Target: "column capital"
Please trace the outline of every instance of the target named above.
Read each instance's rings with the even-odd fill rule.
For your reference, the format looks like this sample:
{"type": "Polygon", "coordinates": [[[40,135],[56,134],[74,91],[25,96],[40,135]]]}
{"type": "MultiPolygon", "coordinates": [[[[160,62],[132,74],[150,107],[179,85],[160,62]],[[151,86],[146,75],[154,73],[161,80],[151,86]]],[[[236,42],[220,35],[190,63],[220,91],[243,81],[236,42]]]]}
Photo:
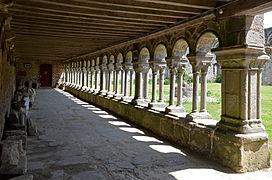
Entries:
{"type": "Polygon", "coordinates": [[[149,64],[148,63],[140,62],[136,62],[134,63],[133,64],[133,69],[137,72],[145,72],[149,70],[149,64]]]}
{"type": "Polygon", "coordinates": [[[222,69],[251,69],[262,68],[266,62],[271,58],[265,53],[264,48],[260,47],[248,46],[238,46],[240,47],[224,48],[219,48],[214,51],[214,54],[215,52],[217,58],[217,62],[221,65],[222,69]]]}
{"type": "Polygon", "coordinates": [[[13,5],[13,1],[11,0],[0,0],[0,12],[7,12],[9,7],[11,7],[13,5]]]}

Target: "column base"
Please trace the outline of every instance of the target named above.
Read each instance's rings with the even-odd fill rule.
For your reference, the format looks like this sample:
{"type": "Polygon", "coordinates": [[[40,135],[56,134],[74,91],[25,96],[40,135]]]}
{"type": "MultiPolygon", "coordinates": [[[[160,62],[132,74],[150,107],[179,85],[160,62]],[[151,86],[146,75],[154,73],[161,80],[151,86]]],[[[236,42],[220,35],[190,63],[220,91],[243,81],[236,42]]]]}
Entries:
{"type": "Polygon", "coordinates": [[[105,90],[100,90],[98,94],[103,96],[107,95],[107,91],[105,90]]]}
{"type": "Polygon", "coordinates": [[[166,104],[162,102],[151,102],[148,104],[148,108],[153,109],[164,109],[166,106],[166,104]]]}
{"type": "Polygon", "coordinates": [[[214,157],[213,158],[217,161],[230,168],[236,172],[244,172],[253,171],[261,169],[270,167],[270,161],[268,143],[268,137],[266,133],[261,133],[239,134],[234,134],[222,132],[217,129],[214,134],[213,141],[212,153],[214,157]]]}
{"type": "Polygon", "coordinates": [[[128,96],[124,96],[120,99],[123,101],[127,102],[131,102],[133,99],[133,97],[128,96]]]}
{"type": "Polygon", "coordinates": [[[121,94],[114,94],[113,97],[114,99],[121,100],[122,96],[121,94]]]}
{"type": "Polygon", "coordinates": [[[191,121],[193,121],[199,119],[212,119],[211,115],[207,112],[192,112],[194,113],[190,113],[186,115],[186,120],[191,121]]]}
{"type": "Polygon", "coordinates": [[[107,91],[106,96],[112,98],[114,97],[114,93],[112,92],[108,92],[107,91]]]}
{"type": "Polygon", "coordinates": [[[185,108],[181,106],[176,106],[173,105],[166,107],[165,110],[166,113],[173,114],[184,113],[185,112],[185,108]]]}
{"type": "Polygon", "coordinates": [[[142,99],[133,99],[131,102],[131,104],[135,105],[146,106],[144,107],[148,106],[148,103],[144,100],[146,99],[140,98],[142,99]]]}
{"type": "Polygon", "coordinates": [[[244,121],[242,121],[239,119],[235,119],[230,117],[222,116],[221,115],[221,119],[217,124],[218,128],[222,131],[232,131],[244,134],[249,133],[264,133],[265,131],[265,129],[260,119],[252,119],[244,121]]]}

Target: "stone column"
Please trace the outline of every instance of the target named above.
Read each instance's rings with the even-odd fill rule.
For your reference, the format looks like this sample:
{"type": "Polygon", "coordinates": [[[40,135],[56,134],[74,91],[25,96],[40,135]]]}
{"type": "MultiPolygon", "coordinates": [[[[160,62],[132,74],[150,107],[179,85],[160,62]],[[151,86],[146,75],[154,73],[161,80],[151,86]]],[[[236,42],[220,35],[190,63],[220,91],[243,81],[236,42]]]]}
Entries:
{"type": "Polygon", "coordinates": [[[183,76],[186,69],[187,63],[188,65],[188,61],[185,57],[181,58],[177,66],[178,79],[177,82],[177,107],[179,107],[184,113],[185,109],[182,104],[183,92],[183,76]]]}
{"type": "Polygon", "coordinates": [[[184,108],[180,106],[176,106],[176,104],[174,104],[175,93],[176,77],[177,69],[178,65],[180,62],[181,61],[180,58],[177,58],[170,57],[166,58],[167,65],[169,69],[170,73],[170,91],[169,106],[166,107],[165,111],[166,113],[177,114],[182,113],[184,112],[184,108]]]}
{"type": "Polygon", "coordinates": [[[132,104],[137,105],[147,106],[147,104],[145,100],[144,101],[143,92],[143,75],[147,68],[146,63],[139,62],[135,62],[134,61],[133,66],[135,73],[135,93],[134,98],[131,102],[132,104]]]}
{"type": "Polygon", "coordinates": [[[132,68],[130,71],[130,97],[132,97],[133,93],[132,95],[133,89],[133,79],[134,71],[132,68]]]}
{"type": "Polygon", "coordinates": [[[165,66],[161,66],[159,69],[159,102],[164,104],[164,87],[165,71],[165,66]]]}
{"type": "Polygon", "coordinates": [[[122,98],[123,101],[129,101],[129,103],[132,99],[133,98],[129,97],[128,91],[128,87],[129,73],[130,72],[132,71],[132,64],[129,60],[128,62],[126,61],[123,65],[124,73],[125,71],[124,78],[124,96],[122,98]]]}
{"type": "Polygon", "coordinates": [[[120,81],[120,74],[121,76],[122,67],[121,63],[117,62],[115,65],[115,71],[116,69],[115,74],[115,91],[114,98],[119,99],[121,99],[120,88],[120,84],[121,86],[120,81]]]}
{"type": "Polygon", "coordinates": [[[148,86],[149,76],[148,78],[149,73],[148,75],[149,70],[149,66],[147,63],[146,65],[148,68],[145,68],[144,72],[143,73],[143,96],[146,102],[150,102],[148,95],[148,86]]]}
{"type": "MultiPolygon", "coordinates": [[[[161,67],[161,63],[156,62],[152,62],[154,63],[151,63],[152,75],[152,97],[151,101],[148,105],[148,107],[154,109],[158,109],[165,108],[165,104],[162,102],[157,102],[157,85],[158,73],[161,67]]],[[[162,96],[163,92],[162,94],[161,92],[163,89],[161,85],[161,83],[164,83],[162,82],[161,82],[161,78],[160,81],[160,85],[159,85],[160,87],[159,92],[160,96],[162,96]]]]}
{"type": "Polygon", "coordinates": [[[107,91],[106,90],[106,79],[107,69],[107,65],[103,63],[104,64],[100,65],[100,89],[99,94],[102,95],[106,95],[107,91]]]}
{"type": "Polygon", "coordinates": [[[100,70],[99,65],[96,65],[95,68],[95,92],[96,94],[99,90],[99,86],[100,72],[99,73],[100,70]]]}
{"type": "Polygon", "coordinates": [[[95,88],[95,79],[94,81],[95,75],[95,69],[92,65],[90,68],[90,79],[89,84],[90,92],[93,92],[95,88]]]}
{"type": "Polygon", "coordinates": [[[113,81],[113,77],[114,73],[113,75],[114,67],[114,66],[112,62],[111,61],[108,65],[108,72],[109,70],[108,77],[108,81],[107,86],[108,84],[108,89],[107,96],[112,97],[113,95],[113,91],[112,87],[113,81]]]}

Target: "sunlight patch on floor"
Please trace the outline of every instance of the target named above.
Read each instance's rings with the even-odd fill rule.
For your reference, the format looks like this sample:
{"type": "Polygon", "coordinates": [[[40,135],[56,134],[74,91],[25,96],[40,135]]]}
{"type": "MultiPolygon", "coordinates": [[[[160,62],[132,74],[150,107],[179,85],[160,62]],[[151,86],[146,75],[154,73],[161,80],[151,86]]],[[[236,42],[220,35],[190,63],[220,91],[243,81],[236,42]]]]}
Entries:
{"type": "Polygon", "coordinates": [[[128,132],[135,133],[144,134],[144,132],[136,128],[128,127],[120,127],[121,130],[128,132]]]}
{"type": "Polygon", "coordinates": [[[134,136],[132,137],[138,141],[147,142],[154,142],[163,143],[163,142],[153,137],[147,136],[134,136]]]}
{"type": "Polygon", "coordinates": [[[176,153],[181,154],[185,156],[186,156],[186,154],[182,152],[180,152],[182,151],[172,146],[168,145],[149,145],[150,149],[151,147],[152,149],[162,153],[176,153]]]}
{"type": "Polygon", "coordinates": [[[130,125],[122,121],[107,121],[111,124],[117,126],[130,126],[130,125]]]}

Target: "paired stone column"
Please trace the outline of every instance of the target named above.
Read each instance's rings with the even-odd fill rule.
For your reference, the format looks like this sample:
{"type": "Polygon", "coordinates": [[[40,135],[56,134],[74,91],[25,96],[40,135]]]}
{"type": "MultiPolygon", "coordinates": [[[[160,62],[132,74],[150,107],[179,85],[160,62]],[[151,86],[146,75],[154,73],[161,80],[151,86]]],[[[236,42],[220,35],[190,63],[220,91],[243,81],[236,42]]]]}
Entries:
{"type": "Polygon", "coordinates": [[[196,119],[212,119],[211,115],[207,112],[206,108],[207,94],[207,75],[208,69],[211,65],[211,62],[214,57],[213,53],[207,52],[197,52],[197,54],[195,55],[189,55],[188,58],[192,66],[193,70],[193,92],[192,105],[192,109],[191,113],[186,116],[187,120],[192,121],[196,119]],[[201,77],[201,84],[200,105],[200,110],[198,110],[198,106],[199,86],[199,80],[201,77]]]}
{"type": "Polygon", "coordinates": [[[114,93],[113,90],[113,81],[114,71],[114,67],[113,62],[110,61],[108,65],[108,84],[107,82],[108,89],[107,96],[112,97],[114,93]]]}
{"type": "Polygon", "coordinates": [[[99,94],[102,95],[106,95],[107,92],[106,87],[106,80],[107,70],[107,66],[104,61],[100,66],[100,89],[99,94]]]}
{"type": "Polygon", "coordinates": [[[122,96],[120,92],[120,88],[121,82],[120,84],[121,79],[120,75],[121,77],[122,65],[120,62],[117,62],[115,65],[115,91],[114,98],[119,99],[121,99],[121,95],[122,96]]]}
{"type": "Polygon", "coordinates": [[[134,62],[133,64],[133,68],[135,72],[135,93],[134,98],[131,102],[132,104],[137,105],[147,106],[147,102],[145,100],[143,95],[144,85],[144,74],[149,68],[147,63],[139,62],[134,62]]]}
{"type": "Polygon", "coordinates": [[[153,61],[155,62],[151,62],[152,76],[152,97],[151,101],[148,105],[149,108],[156,109],[160,109],[165,108],[165,105],[163,101],[163,85],[164,75],[161,74],[165,72],[160,69],[164,69],[163,63],[157,62],[153,61]],[[157,89],[158,75],[160,75],[159,80],[159,94],[160,98],[159,99],[159,103],[157,100],[157,89]]]}
{"type": "Polygon", "coordinates": [[[96,65],[95,68],[95,87],[94,92],[97,93],[99,92],[99,86],[100,82],[99,84],[100,76],[100,69],[99,65],[96,65]]]}
{"type": "Polygon", "coordinates": [[[130,71],[130,92],[129,96],[132,97],[133,93],[133,85],[134,77],[133,79],[134,74],[134,70],[132,68],[130,71]]]}
{"type": "MultiPolygon", "coordinates": [[[[129,77],[129,72],[130,74],[133,69],[133,67],[131,61],[127,61],[123,64],[124,74],[124,85],[123,89],[124,91],[123,95],[124,95],[122,98],[123,101],[129,101],[129,103],[132,99],[132,97],[130,97],[128,90],[129,83],[128,85],[129,77]]],[[[131,74],[130,77],[130,82],[132,78],[131,79],[131,74]]],[[[131,82],[130,84],[130,89],[131,87],[131,82]]]]}
{"type": "Polygon", "coordinates": [[[179,83],[182,83],[183,78],[183,74],[185,70],[186,64],[187,66],[187,61],[184,62],[184,60],[180,58],[174,57],[176,58],[170,57],[166,59],[167,65],[168,69],[169,67],[170,77],[170,90],[169,105],[165,108],[166,113],[176,114],[183,113],[185,110],[183,106],[182,105],[182,91],[182,84],[178,84],[178,87],[181,89],[177,89],[179,93],[178,96],[179,96],[178,101],[178,106],[176,105],[174,101],[175,97],[176,79],[177,73],[179,76],[179,83]]]}

